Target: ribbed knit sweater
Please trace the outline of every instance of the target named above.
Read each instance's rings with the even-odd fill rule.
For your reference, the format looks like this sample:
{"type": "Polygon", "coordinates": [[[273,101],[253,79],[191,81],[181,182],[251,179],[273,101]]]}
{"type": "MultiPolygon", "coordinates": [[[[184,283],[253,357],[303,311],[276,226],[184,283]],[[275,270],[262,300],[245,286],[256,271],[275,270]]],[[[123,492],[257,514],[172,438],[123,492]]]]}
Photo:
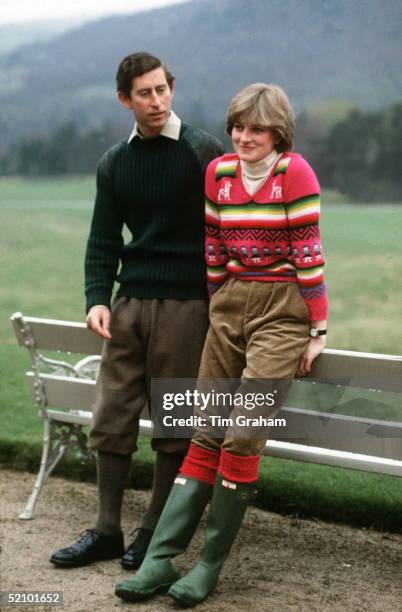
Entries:
{"type": "Polygon", "coordinates": [[[92,305],[110,305],[114,282],[121,283],[116,296],[144,298],[201,299],[207,297],[204,252],[204,176],[208,162],[224,152],[221,143],[215,138],[195,127],[182,123],[178,141],[160,135],[149,139],[134,138],[130,143],[124,141],[108,150],[100,160],[97,171],[97,192],[85,259],[85,291],[87,312],[92,305]],[[131,240],[124,245],[122,231],[125,223],[131,234],[131,240]]]}
{"type": "Polygon", "coordinates": [[[208,268],[208,283],[210,295],[217,290],[230,275],[241,280],[266,282],[285,281],[298,283],[312,321],[327,319],[328,302],[326,288],[323,278],[324,260],[319,231],[320,189],[316,176],[307,162],[298,154],[284,153],[274,167],[267,179],[252,196],[247,192],[243,181],[239,157],[235,154],[224,155],[208,165],[206,181],[206,257],[208,268]]]}

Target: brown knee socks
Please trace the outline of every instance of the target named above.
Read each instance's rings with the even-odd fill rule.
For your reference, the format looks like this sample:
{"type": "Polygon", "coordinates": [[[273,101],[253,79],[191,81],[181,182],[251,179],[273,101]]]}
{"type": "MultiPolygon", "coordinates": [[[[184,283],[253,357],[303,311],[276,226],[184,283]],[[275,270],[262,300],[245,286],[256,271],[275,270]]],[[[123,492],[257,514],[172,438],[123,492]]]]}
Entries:
{"type": "MultiPolygon", "coordinates": [[[[121,530],[120,519],[124,490],[130,469],[131,455],[123,455],[98,451],[97,456],[99,507],[96,530],[107,535],[113,535],[121,530]]],[[[141,527],[154,530],[156,526],[168,496],[175,477],[182,463],[184,455],[157,452],[155,464],[152,494],[150,505],[141,522],[141,527]]]]}
{"type": "Polygon", "coordinates": [[[119,532],[121,528],[120,521],[122,504],[124,491],[130,468],[131,460],[131,455],[123,455],[98,451],[97,455],[98,497],[99,506],[98,511],[98,516],[96,524],[96,530],[107,535],[112,535],[119,532]]]}

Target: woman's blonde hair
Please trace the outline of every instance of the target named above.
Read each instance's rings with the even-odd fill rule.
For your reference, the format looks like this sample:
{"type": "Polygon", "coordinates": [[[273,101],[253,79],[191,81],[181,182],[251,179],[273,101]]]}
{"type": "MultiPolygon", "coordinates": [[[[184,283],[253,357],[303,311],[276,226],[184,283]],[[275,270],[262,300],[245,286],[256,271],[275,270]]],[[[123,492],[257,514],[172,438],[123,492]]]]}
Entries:
{"type": "Polygon", "coordinates": [[[278,152],[282,152],[293,149],[293,140],[295,120],[295,114],[286,93],[278,86],[273,84],[255,83],[245,87],[233,97],[229,105],[226,116],[225,125],[226,132],[231,135],[234,124],[239,121],[246,121],[261,127],[270,128],[278,138],[275,148],[278,152]]]}

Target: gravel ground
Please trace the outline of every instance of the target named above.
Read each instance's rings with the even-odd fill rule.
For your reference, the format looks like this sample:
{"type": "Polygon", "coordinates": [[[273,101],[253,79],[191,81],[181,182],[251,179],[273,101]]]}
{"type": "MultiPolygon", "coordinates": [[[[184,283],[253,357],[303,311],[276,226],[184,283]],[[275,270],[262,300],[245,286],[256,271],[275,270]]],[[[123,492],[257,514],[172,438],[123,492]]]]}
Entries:
{"type": "MultiPolygon", "coordinates": [[[[370,611],[392,612],[402,610],[402,536],[358,529],[308,520],[293,519],[252,508],[248,512],[245,522],[226,565],[217,589],[206,602],[196,608],[201,612],[257,611],[360,612],[370,611]]],[[[134,609],[139,612],[158,612],[180,610],[167,596],[160,596],[148,602],[136,605],[123,603],[113,595],[114,583],[126,574],[117,561],[95,563],[85,568],[62,570],[53,567],[48,561],[49,554],[55,549],[72,543],[80,532],[93,524],[96,511],[96,486],[86,483],[78,483],[52,477],[46,484],[37,506],[36,519],[24,522],[16,518],[24,506],[33,486],[34,478],[31,474],[2,470],[0,474],[1,496],[0,504],[2,529],[1,591],[55,590],[64,592],[64,604],[58,607],[19,605],[6,606],[5,610],[67,610],[73,612],[92,612],[134,609]]],[[[123,524],[127,538],[130,530],[136,527],[149,499],[149,492],[128,490],[123,510],[123,524]]],[[[202,529],[200,529],[191,548],[177,563],[180,570],[189,569],[194,562],[202,540],[202,529]]]]}

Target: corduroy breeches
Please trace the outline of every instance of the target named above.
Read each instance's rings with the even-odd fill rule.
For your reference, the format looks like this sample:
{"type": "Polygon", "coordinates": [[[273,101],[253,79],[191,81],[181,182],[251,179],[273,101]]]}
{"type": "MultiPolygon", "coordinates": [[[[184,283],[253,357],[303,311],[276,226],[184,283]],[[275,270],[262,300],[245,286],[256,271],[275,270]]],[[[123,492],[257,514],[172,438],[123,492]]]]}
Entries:
{"type": "MultiPolygon", "coordinates": [[[[251,411],[240,405],[230,407],[230,420],[233,424],[228,427],[223,437],[219,437],[219,430],[208,431],[200,427],[193,438],[194,443],[208,450],[219,451],[221,447],[234,455],[253,456],[261,453],[269,436],[268,427],[246,430],[236,423],[261,413],[265,417],[273,418],[282,407],[292,380],[295,375],[300,359],[308,344],[310,324],[308,310],[297,284],[292,282],[248,282],[231,278],[213,295],[210,305],[210,326],[202,355],[199,376],[199,388],[203,380],[224,379],[238,379],[242,382],[238,389],[231,389],[232,393],[258,392],[262,391],[271,392],[279,389],[273,406],[251,411]]],[[[217,408],[209,406],[203,411],[197,410],[196,414],[203,418],[217,413],[217,408]]]]}

